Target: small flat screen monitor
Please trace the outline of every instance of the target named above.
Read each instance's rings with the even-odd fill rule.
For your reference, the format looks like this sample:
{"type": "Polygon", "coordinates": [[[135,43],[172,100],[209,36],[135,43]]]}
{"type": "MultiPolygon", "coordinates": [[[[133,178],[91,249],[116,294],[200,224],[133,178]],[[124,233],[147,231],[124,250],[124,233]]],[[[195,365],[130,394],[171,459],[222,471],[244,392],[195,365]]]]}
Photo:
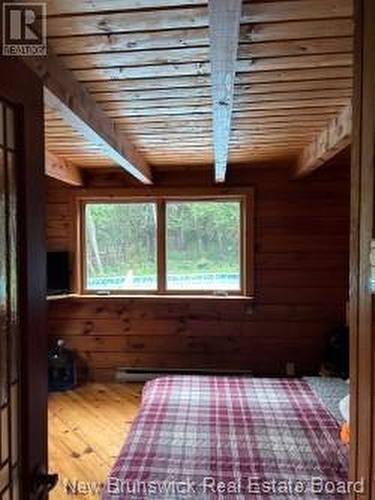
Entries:
{"type": "Polygon", "coordinates": [[[47,293],[50,295],[62,294],[70,292],[69,265],[69,253],[65,251],[53,251],[47,253],[47,293]]]}

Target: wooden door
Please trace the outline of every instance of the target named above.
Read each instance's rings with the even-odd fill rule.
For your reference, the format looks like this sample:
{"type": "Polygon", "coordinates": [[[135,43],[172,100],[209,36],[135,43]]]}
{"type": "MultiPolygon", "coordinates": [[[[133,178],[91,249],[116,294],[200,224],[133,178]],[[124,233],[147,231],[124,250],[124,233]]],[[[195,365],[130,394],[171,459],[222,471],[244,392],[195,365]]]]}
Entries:
{"type": "Polygon", "coordinates": [[[19,296],[18,292],[19,272],[17,254],[17,199],[16,160],[17,152],[15,142],[15,133],[16,111],[13,106],[0,98],[0,253],[1,257],[0,264],[0,351],[1,355],[0,372],[0,397],[1,455],[0,488],[3,492],[2,498],[19,499],[20,453],[19,433],[20,411],[20,399],[19,326],[19,296]]]}
{"type": "Polygon", "coordinates": [[[352,498],[375,500],[375,342],[374,295],[371,289],[371,251],[372,241],[375,236],[374,217],[374,173],[375,109],[375,0],[355,0],[355,74],[353,107],[354,111],[353,122],[351,200],[351,251],[350,274],[350,320],[351,350],[351,399],[350,420],[351,432],[350,461],[352,479],[363,480],[365,484],[365,492],[361,494],[353,494],[352,498]]]}
{"type": "Polygon", "coordinates": [[[0,500],[9,500],[42,498],[46,496],[43,481],[47,466],[47,356],[45,310],[44,182],[43,169],[44,164],[43,125],[43,97],[41,84],[18,58],[0,57],[1,74],[0,79],[0,450],[1,454],[0,473],[0,500]]]}

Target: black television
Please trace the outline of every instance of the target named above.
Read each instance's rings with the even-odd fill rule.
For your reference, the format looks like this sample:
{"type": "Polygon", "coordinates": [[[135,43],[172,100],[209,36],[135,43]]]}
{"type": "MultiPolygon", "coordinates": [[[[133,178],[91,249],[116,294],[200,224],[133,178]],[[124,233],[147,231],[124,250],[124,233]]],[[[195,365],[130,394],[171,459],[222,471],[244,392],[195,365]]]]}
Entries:
{"type": "Polygon", "coordinates": [[[69,257],[69,252],[65,251],[51,251],[47,253],[47,291],[48,295],[53,295],[69,293],[70,289],[69,257]]]}

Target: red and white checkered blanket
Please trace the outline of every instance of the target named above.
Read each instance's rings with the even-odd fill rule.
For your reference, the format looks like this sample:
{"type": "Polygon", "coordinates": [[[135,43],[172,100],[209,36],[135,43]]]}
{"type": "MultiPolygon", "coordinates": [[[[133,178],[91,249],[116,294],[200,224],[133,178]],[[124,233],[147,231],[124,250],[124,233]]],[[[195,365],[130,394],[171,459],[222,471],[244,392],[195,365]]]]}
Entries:
{"type": "Polygon", "coordinates": [[[145,385],[141,409],[124,446],[111,472],[103,494],[104,500],[125,499],[285,499],[289,498],[320,499],[346,498],[341,481],[347,481],[348,461],[347,450],[339,441],[339,425],[310,387],[306,381],[298,379],[269,379],[204,376],[173,376],[153,380],[145,385]]]}

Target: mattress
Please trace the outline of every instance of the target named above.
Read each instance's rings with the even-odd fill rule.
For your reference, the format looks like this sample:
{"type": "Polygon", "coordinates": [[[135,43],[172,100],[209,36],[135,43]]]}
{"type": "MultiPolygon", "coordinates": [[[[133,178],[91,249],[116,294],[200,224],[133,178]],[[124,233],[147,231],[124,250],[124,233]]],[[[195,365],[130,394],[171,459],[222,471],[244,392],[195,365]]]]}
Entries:
{"type": "Polygon", "coordinates": [[[105,486],[103,500],[116,499],[271,499],[304,498],[308,500],[346,498],[345,491],[348,472],[348,450],[339,440],[339,423],[306,379],[287,379],[199,376],[170,376],[156,379],[147,383],[144,389],[141,408],[105,486]]]}

